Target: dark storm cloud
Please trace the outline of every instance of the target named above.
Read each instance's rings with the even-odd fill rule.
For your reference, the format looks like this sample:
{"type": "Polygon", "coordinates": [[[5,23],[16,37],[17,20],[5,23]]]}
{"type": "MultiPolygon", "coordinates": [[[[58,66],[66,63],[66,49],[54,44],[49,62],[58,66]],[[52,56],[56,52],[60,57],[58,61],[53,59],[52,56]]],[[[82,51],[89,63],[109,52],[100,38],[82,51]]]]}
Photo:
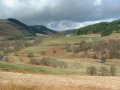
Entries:
{"type": "MultiPolygon", "coordinates": [[[[32,15],[26,16],[25,15],[24,20],[26,19],[30,20],[28,19],[33,19],[32,21],[42,22],[46,22],[44,23],[51,21],[49,22],[54,21],[68,20],[73,21],[82,21],[89,20],[91,17],[92,19],[94,14],[95,16],[96,6],[94,4],[95,0],[76,0],[78,1],[72,0],[52,0],[58,5],[50,6],[46,6],[45,5],[44,10],[40,11],[39,10],[34,13],[30,14],[32,15]]],[[[51,4],[52,4],[52,2],[48,3],[51,4]]]]}
{"type": "Polygon", "coordinates": [[[102,17],[105,18],[119,18],[120,16],[120,0],[102,0],[102,6],[101,4],[102,12],[102,17]]]}
{"type": "Polygon", "coordinates": [[[75,28],[93,23],[96,21],[98,22],[102,20],[108,20],[115,19],[120,17],[120,0],[0,0],[0,18],[6,18],[11,17],[16,18],[22,21],[27,24],[32,25],[38,24],[42,24],[50,27],[50,28],[62,30],[66,29],[75,28]],[[94,22],[92,22],[93,20],[94,22]]]}

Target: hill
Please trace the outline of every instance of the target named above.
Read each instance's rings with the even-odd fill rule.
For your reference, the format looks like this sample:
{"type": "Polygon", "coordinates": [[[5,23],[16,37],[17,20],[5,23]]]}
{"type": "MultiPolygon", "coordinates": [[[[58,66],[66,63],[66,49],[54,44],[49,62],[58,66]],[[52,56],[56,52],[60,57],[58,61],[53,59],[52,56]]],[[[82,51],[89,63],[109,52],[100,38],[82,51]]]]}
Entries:
{"type": "Polygon", "coordinates": [[[10,18],[6,19],[0,19],[0,35],[3,36],[33,36],[37,34],[35,33],[45,34],[46,35],[53,34],[57,33],[57,32],[46,27],[41,25],[31,26],[29,26],[16,19],[10,18]]]}
{"type": "Polygon", "coordinates": [[[19,26],[18,30],[23,30],[32,35],[35,35],[35,32],[27,25],[20,21],[16,19],[10,18],[6,19],[12,23],[14,24],[11,24],[15,27],[19,26]]]}
{"type": "Polygon", "coordinates": [[[56,34],[58,32],[53,30],[52,30],[42,25],[37,25],[33,26],[30,26],[31,29],[34,30],[35,33],[38,33],[48,35],[56,34]]]}
{"type": "Polygon", "coordinates": [[[32,33],[30,33],[28,28],[26,28],[28,27],[23,24],[25,26],[23,26],[20,24],[13,22],[11,21],[16,19],[6,19],[8,20],[4,19],[0,19],[0,35],[1,35],[5,36],[3,35],[7,36],[5,35],[10,36],[14,36],[12,35],[19,36],[28,35],[32,35],[32,33]]]}
{"type": "Polygon", "coordinates": [[[103,22],[91,25],[89,25],[85,27],[77,29],[76,30],[76,34],[78,35],[91,34],[101,34],[101,36],[105,36],[109,35],[113,32],[119,33],[120,31],[120,20],[114,20],[116,21],[108,22],[103,22]]]}

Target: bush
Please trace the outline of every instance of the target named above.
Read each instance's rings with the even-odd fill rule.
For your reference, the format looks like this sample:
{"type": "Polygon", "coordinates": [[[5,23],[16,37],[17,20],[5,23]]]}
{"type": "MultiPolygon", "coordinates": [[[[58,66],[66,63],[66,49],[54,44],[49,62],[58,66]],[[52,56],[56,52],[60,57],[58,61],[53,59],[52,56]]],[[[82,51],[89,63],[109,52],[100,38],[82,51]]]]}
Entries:
{"type": "Polygon", "coordinates": [[[80,70],[81,64],[80,62],[79,62],[77,62],[73,64],[74,68],[78,70],[79,68],[80,70]]]}
{"type": "Polygon", "coordinates": [[[59,61],[55,59],[47,57],[44,57],[40,59],[31,59],[31,64],[40,65],[48,66],[56,68],[59,67],[63,69],[67,68],[67,66],[66,62],[62,61],[59,61]]]}
{"type": "Polygon", "coordinates": [[[60,63],[62,62],[55,59],[46,57],[45,57],[41,59],[40,63],[41,65],[50,66],[56,68],[59,66],[62,67],[63,64],[60,63]]]}
{"type": "Polygon", "coordinates": [[[102,63],[105,63],[106,62],[106,58],[105,57],[101,57],[102,63]]]}
{"type": "Polygon", "coordinates": [[[100,57],[99,63],[100,62],[101,63],[105,63],[106,62],[106,58],[104,57],[100,57]]]}
{"type": "Polygon", "coordinates": [[[116,74],[116,68],[113,66],[111,66],[111,76],[115,76],[116,74]]]}
{"type": "Polygon", "coordinates": [[[108,69],[104,67],[101,67],[100,70],[100,75],[103,76],[108,76],[109,74],[108,69]]]}
{"type": "Polygon", "coordinates": [[[87,74],[92,76],[97,75],[97,71],[96,67],[92,66],[90,67],[88,67],[87,70],[87,74]]]}
{"type": "Polygon", "coordinates": [[[0,55],[0,61],[5,62],[9,62],[9,60],[8,56],[6,56],[0,55]]]}
{"type": "Polygon", "coordinates": [[[44,51],[42,51],[41,54],[44,55],[47,53],[44,51]]]}
{"type": "Polygon", "coordinates": [[[55,50],[53,50],[54,55],[57,51],[55,50]]]}
{"type": "Polygon", "coordinates": [[[63,69],[66,69],[67,67],[67,63],[63,61],[59,61],[59,65],[58,66],[63,69]]]}
{"type": "Polygon", "coordinates": [[[64,45],[64,50],[66,50],[66,52],[72,52],[72,47],[71,46],[73,45],[69,44],[68,45],[64,45]]]}
{"type": "Polygon", "coordinates": [[[31,64],[40,65],[41,64],[40,59],[31,59],[30,62],[31,64]]]}
{"type": "Polygon", "coordinates": [[[26,55],[29,57],[34,57],[34,54],[31,52],[26,55]]]}
{"type": "Polygon", "coordinates": [[[74,53],[79,53],[80,51],[80,47],[77,45],[73,45],[72,44],[71,49],[73,52],[74,53]]]}
{"type": "Polygon", "coordinates": [[[66,52],[72,52],[72,50],[71,49],[67,49],[66,52]]]}

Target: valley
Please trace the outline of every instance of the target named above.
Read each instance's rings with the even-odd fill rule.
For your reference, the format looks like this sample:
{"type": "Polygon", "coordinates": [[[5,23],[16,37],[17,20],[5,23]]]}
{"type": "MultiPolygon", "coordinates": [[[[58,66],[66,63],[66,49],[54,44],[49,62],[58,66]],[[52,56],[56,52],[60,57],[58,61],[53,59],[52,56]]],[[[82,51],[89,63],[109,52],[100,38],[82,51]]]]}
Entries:
{"type": "Polygon", "coordinates": [[[120,73],[120,33],[116,32],[114,32],[109,35],[105,36],[101,36],[101,33],[89,33],[82,35],[76,35],[75,33],[69,34],[68,35],[63,32],[58,32],[50,30],[47,28],[43,26],[32,26],[30,27],[16,20],[12,19],[7,19],[9,20],[5,21],[4,20],[5,26],[0,22],[0,58],[0,90],[54,90],[58,89],[59,90],[119,90],[120,82],[120,77],[119,79],[120,73]],[[43,28],[47,29],[47,31],[43,29],[43,28]],[[14,33],[12,31],[8,31],[12,29],[14,33]]]}

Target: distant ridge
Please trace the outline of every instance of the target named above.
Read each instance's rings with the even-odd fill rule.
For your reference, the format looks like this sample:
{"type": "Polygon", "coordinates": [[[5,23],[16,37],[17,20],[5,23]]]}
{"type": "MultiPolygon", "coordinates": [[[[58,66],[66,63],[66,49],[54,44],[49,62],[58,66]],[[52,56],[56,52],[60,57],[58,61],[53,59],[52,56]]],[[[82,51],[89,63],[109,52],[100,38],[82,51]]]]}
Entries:
{"type": "Polygon", "coordinates": [[[9,19],[0,19],[0,36],[35,36],[36,34],[36,33],[48,35],[55,34],[58,32],[53,30],[52,30],[42,25],[29,26],[16,19],[12,18],[7,18],[9,19]]]}
{"type": "Polygon", "coordinates": [[[19,25],[20,27],[21,29],[19,29],[20,31],[23,27],[24,29],[24,30],[32,35],[35,35],[35,32],[27,25],[23,23],[16,19],[10,18],[6,19],[11,22],[13,22],[13,26],[19,25]]]}
{"type": "Polygon", "coordinates": [[[36,26],[31,26],[29,27],[33,29],[35,33],[39,33],[47,35],[52,35],[57,33],[57,31],[52,30],[42,25],[34,25],[36,26]]]}

